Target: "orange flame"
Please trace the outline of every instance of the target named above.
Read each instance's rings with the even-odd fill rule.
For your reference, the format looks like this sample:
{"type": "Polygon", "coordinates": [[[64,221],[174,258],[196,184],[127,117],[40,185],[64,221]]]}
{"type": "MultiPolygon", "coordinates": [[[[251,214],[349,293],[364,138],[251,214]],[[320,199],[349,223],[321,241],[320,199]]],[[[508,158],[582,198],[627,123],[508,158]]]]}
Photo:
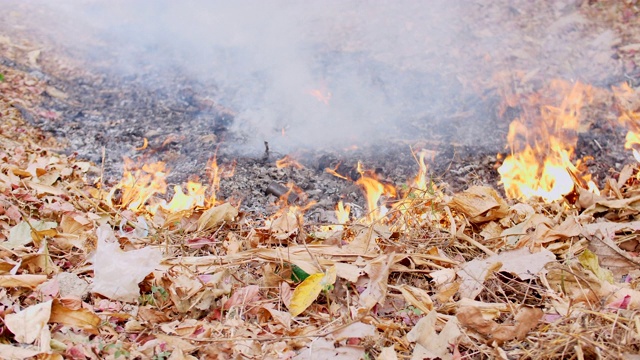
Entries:
{"type": "Polygon", "coordinates": [[[315,98],[320,102],[328,106],[332,97],[332,93],[324,89],[313,89],[308,92],[308,93],[315,98]]]}
{"type": "Polygon", "coordinates": [[[342,201],[339,201],[337,205],[336,206],[335,213],[338,224],[343,225],[341,224],[346,224],[349,220],[350,215],[350,211],[351,209],[349,205],[344,206],[342,201]]]}
{"type": "Polygon", "coordinates": [[[612,87],[620,113],[618,120],[621,125],[625,126],[628,130],[625,141],[625,148],[632,150],[634,158],[640,163],[640,154],[637,149],[638,145],[640,145],[640,93],[637,92],[626,83],[625,83],[618,87],[612,87]]]}
{"type": "Polygon", "coordinates": [[[379,204],[380,198],[384,195],[395,197],[396,195],[396,190],[394,186],[390,184],[380,182],[377,175],[372,171],[363,169],[362,164],[358,161],[358,171],[361,176],[356,182],[364,191],[369,212],[367,219],[370,222],[374,222],[385,216],[388,210],[385,206],[380,206],[379,204]]]}
{"type": "Polygon", "coordinates": [[[132,160],[128,158],[124,158],[124,172],[123,177],[119,184],[113,187],[109,194],[108,199],[113,199],[116,191],[121,190],[121,197],[120,206],[133,211],[139,211],[144,209],[146,203],[156,194],[165,194],[167,187],[165,180],[167,171],[164,163],[160,161],[155,163],[148,164],[144,164],[141,168],[137,168],[132,160]]]}
{"type": "Polygon", "coordinates": [[[511,151],[498,170],[501,177],[500,184],[504,185],[506,194],[512,198],[529,198],[537,195],[547,201],[559,200],[574,189],[574,179],[586,183],[590,182],[590,175],[582,172],[571,161],[577,141],[577,132],[580,121],[580,112],[584,102],[591,102],[591,87],[577,82],[572,88],[567,82],[554,81],[547,90],[551,96],[547,98],[541,92],[529,98],[523,105],[523,116],[511,122],[507,139],[511,151]],[[558,101],[561,96],[560,106],[548,105],[558,101]]]}
{"type": "Polygon", "coordinates": [[[289,155],[285,155],[282,159],[276,160],[276,167],[279,168],[292,167],[297,169],[301,169],[305,167],[302,165],[290,156],[289,155]]]}

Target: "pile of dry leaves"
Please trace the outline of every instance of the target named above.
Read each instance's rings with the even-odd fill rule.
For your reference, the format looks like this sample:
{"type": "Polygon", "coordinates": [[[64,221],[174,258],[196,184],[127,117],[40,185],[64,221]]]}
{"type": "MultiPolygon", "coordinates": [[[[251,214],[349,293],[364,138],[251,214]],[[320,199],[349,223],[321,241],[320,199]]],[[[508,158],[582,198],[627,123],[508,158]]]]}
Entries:
{"type": "MultiPolygon", "coordinates": [[[[131,207],[130,194],[144,186],[135,180],[162,169],[144,167],[127,189],[122,183],[115,192],[87,180],[89,174],[100,174],[99,166],[55,153],[49,140],[23,122],[16,107],[34,100],[46,89],[40,82],[12,69],[2,68],[0,155],[0,352],[3,358],[78,359],[192,359],[199,358],[328,359],[599,358],[630,358],[640,351],[640,296],[639,243],[640,185],[636,166],[629,166],[606,183],[599,196],[577,185],[572,195],[546,204],[539,198],[523,202],[506,202],[493,188],[477,186],[449,196],[428,179],[422,156],[420,172],[388,208],[375,208],[389,188],[364,172],[357,182],[373,199],[368,217],[353,218],[344,206],[338,207],[335,224],[304,224],[305,205],[282,204],[281,210],[265,221],[252,219],[208,190],[187,185],[187,194],[197,199],[176,210],[158,199],[161,191],[153,191],[143,202],[131,207]]],[[[626,115],[635,116],[637,109],[629,109],[626,115]]]]}

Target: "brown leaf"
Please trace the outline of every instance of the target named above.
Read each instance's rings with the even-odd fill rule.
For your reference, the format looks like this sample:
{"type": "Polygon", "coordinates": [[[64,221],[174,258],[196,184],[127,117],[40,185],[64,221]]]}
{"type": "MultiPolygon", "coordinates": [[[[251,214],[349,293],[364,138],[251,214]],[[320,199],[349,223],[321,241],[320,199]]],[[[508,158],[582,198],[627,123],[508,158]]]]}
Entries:
{"type": "Polygon", "coordinates": [[[42,275],[23,274],[21,275],[0,275],[0,287],[25,287],[29,288],[34,289],[40,284],[46,281],[48,276],[42,275]]]}
{"type": "Polygon", "coordinates": [[[584,225],[583,235],[588,239],[590,239],[589,248],[598,257],[600,266],[610,270],[614,275],[615,278],[619,279],[634,269],[640,268],[640,257],[634,256],[630,253],[621,249],[616,243],[616,233],[627,231],[636,231],[640,230],[640,221],[634,221],[623,223],[614,223],[610,222],[598,223],[584,225]]]}
{"type": "Polygon", "coordinates": [[[67,308],[58,300],[54,300],[51,310],[51,315],[49,319],[49,323],[57,323],[74,327],[81,329],[95,335],[99,334],[98,328],[102,320],[93,312],[85,308],[76,309],[76,310],[67,308]]]}
{"type": "Polygon", "coordinates": [[[211,229],[218,226],[224,222],[228,222],[233,221],[238,214],[238,210],[229,203],[223,203],[223,204],[213,207],[205,211],[200,217],[197,222],[198,226],[198,231],[202,231],[211,229]]]}
{"type": "Polygon", "coordinates": [[[461,193],[454,195],[449,205],[454,209],[467,215],[469,219],[472,223],[480,223],[503,218],[508,214],[509,208],[507,204],[498,194],[493,188],[482,186],[473,186],[461,193]]]}
{"type": "Polygon", "coordinates": [[[167,314],[163,311],[158,310],[153,308],[149,306],[140,306],[138,310],[138,314],[140,318],[150,324],[159,324],[167,322],[171,320],[167,314]]]}
{"type": "Polygon", "coordinates": [[[417,342],[413,354],[412,359],[440,358],[444,360],[453,358],[449,350],[451,346],[456,343],[457,339],[461,334],[459,327],[458,320],[454,318],[449,319],[440,333],[436,333],[436,323],[438,314],[435,310],[431,310],[427,315],[420,319],[411,331],[405,336],[409,342],[417,342]]]}
{"type": "Polygon", "coordinates": [[[514,339],[523,340],[530,331],[536,327],[543,314],[542,310],[535,308],[524,307],[520,308],[515,316],[513,325],[505,324],[499,324],[493,320],[485,319],[479,307],[462,307],[457,310],[456,316],[462,326],[464,326],[487,337],[489,342],[495,341],[500,345],[505,342],[514,339]]]}

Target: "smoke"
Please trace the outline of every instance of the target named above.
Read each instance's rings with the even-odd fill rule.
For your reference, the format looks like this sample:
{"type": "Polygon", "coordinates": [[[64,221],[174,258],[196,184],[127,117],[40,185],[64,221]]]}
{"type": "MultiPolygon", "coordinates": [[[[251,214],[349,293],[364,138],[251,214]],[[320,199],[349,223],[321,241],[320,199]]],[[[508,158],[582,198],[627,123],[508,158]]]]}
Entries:
{"type": "MultiPolygon", "coordinates": [[[[566,45],[566,34],[580,46],[601,46],[606,52],[608,44],[599,32],[588,38],[580,29],[584,19],[579,17],[568,23],[556,23],[576,8],[573,1],[556,1],[549,9],[549,19],[535,23],[526,0],[518,7],[511,1],[486,2],[431,0],[384,1],[332,0],[321,1],[263,0],[218,1],[199,0],[81,1],[62,0],[52,3],[42,2],[55,27],[48,32],[61,43],[94,59],[108,59],[122,75],[151,71],[159,77],[164,73],[180,72],[212,87],[204,95],[237,112],[231,130],[244,136],[248,147],[261,147],[263,140],[287,150],[298,147],[331,147],[383,141],[391,137],[427,137],[430,120],[445,119],[462,110],[473,92],[472,82],[486,83],[495,73],[504,70],[505,59],[514,58],[509,64],[529,67],[523,70],[545,73],[549,67],[551,53],[554,63],[572,63],[554,74],[574,78],[583,74],[572,45],[566,45]],[[507,21],[531,23],[535,31],[506,27],[497,20],[501,18],[507,21]],[[538,64],[537,69],[519,63],[532,61],[538,64]]],[[[471,124],[456,124],[462,129],[471,124]]]]}

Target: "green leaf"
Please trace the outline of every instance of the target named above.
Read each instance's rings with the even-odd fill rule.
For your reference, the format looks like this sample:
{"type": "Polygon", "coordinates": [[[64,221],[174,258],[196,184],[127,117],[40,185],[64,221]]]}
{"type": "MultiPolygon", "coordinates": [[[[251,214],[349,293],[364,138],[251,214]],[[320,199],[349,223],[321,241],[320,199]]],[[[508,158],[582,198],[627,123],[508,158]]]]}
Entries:
{"type": "Polygon", "coordinates": [[[296,282],[300,282],[303,281],[309,277],[310,275],[301,268],[298,266],[294,264],[291,268],[292,270],[291,279],[296,282]]]}
{"type": "Polygon", "coordinates": [[[4,82],[5,79],[4,74],[0,73],[0,82],[4,82]]]}

